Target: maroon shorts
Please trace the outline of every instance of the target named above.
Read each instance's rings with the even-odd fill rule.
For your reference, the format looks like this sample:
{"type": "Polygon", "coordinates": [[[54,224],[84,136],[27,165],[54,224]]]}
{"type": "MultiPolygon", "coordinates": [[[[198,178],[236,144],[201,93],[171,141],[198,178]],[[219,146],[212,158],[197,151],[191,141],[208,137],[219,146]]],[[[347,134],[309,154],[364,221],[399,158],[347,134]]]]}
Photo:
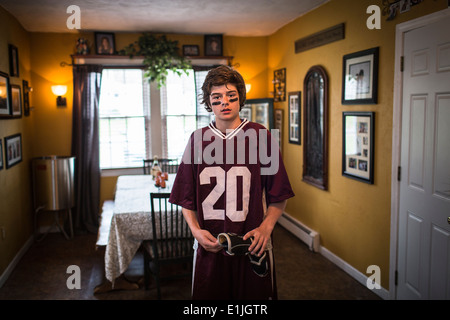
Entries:
{"type": "Polygon", "coordinates": [[[192,298],[204,300],[212,299],[217,300],[260,300],[277,299],[277,295],[272,250],[268,251],[270,271],[264,278],[259,276],[253,271],[248,256],[230,256],[223,250],[218,253],[211,253],[198,246],[195,262],[195,268],[193,276],[193,281],[192,298]]]}

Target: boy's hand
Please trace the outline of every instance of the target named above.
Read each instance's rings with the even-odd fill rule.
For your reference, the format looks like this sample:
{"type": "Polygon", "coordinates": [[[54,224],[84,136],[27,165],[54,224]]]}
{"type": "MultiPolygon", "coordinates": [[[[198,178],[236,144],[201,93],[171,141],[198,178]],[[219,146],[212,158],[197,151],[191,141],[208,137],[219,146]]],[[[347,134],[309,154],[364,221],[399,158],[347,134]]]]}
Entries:
{"type": "Polygon", "coordinates": [[[266,248],[268,242],[271,235],[272,229],[264,227],[264,224],[261,224],[260,227],[254,229],[245,234],[243,238],[245,240],[253,236],[254,238],[252,243],[248,249],[248,251],[252,253],[250,254],[261,256],[266,248]]]}
{"type": "Polygon", "coordinates": [[[196,231],[194,236],[197,240],[200,245],[207,251],[210,252],[215,253],[219,252],[223,248],[219,243],[217,239],[208,231],[203,229],[198,229],[200,230],[196,231]]]}

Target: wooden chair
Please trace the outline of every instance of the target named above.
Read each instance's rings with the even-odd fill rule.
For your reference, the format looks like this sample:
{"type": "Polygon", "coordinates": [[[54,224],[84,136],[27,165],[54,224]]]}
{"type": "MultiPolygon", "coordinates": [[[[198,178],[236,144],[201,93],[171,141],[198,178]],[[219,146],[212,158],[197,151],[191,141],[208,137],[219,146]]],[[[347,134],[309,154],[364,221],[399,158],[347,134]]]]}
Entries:
{"type": "MultiPolygon", "coordinates": [[[[174,173],[178,173],[177,172],[179,165],[179,161],[176,159],[166,159],[162,158],[164,159],[158,159],[158,164],[161,169],[162,172],[174,173]]],[[[143,168],[144,174],[151,174],[151,170],[153,163],[153,159],[144,159],[143,162],[143,168]]]]}
{"type": "Polygon", "coordinates": [[[149,174],[147,175],[151,174],[151,168],[153,164],[153,159],[143,159],[143,170],[144,174],[149,174]]]}
{"type": "Polygon", "coordinates": [[[153,239],[144,241],[143,246],[144,250],[144,273],[145,287],[148,291],[151,274],[154,278],[156,283],[158,299],[161,299],[161,278],[178,278],[192,275],[193,247],[194,239],[181,211],[181,207],[167,202],[171,193],[150,193],[151,209],[152,229],[153,239]],[[181,272],[162,277],[160,273],[162,266],[169,264],[179,264],[183,266],[181,272]]]}

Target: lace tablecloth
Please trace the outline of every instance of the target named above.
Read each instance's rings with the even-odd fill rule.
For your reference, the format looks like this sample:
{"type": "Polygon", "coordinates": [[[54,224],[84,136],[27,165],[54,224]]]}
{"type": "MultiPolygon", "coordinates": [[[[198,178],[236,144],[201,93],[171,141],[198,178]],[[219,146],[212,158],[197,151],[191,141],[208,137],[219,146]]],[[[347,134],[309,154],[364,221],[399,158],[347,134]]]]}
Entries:
{"type": "Polygon", "coordinates": [[[169,174],[169,179],[166,184],[166,188],[162,189],[155,186],[151,175],[131,175],[119,176],[116,187],[113,213],[108,241],[105,253],[105,275],[107,279],[113,283],[115,279],[125,272],[140,246],[143,240],[152,239],[151,218],[150,193],[155,192],[170,192],[173,182],[175,178],[175,174],[169,174]]]}

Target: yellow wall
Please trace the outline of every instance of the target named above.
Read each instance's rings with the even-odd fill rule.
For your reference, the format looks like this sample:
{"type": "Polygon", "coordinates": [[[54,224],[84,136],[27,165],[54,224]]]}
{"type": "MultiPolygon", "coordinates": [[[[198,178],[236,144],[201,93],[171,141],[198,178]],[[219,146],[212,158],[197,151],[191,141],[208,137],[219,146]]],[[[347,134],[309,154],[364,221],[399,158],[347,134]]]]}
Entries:
{"type": "Polygon", "coordinates": [[[319,232],[322,246],[338,256],[365,275],[368,265],[378,265],[381,269],[381,285],[385,288],[389,288],[390,205],[391,161],[394,62],[395,48],[395,26],[399,23],[446,8],[446,1],[426,1],[412,8],[409,12],[399,15],[392,21],[388,21],[382,16],[381,30],[369,30],[366,26],[366,21],[369,16],[365,11],[369,5],[376,4],[383,8],[381,1],[366,0],[362,1],[340,0],[330,2],[290,23],[269,37],[268,56],[269,73],[280,68],[287,68],[287,91],[303,91],[303,79],[311,66],[320,65],[325,68],[329,79],[329,157],[328,161],[329,177],[329,191],[323,191],[302,181],[303,146],[288,144],[288,131],[287,102],[275,103],[275,108],[284,109],[284,159],[296,197],[288,201],[287,212],[313,229],[319,232]],[[375,111],[374,185],[371,185],[353,180],[342,176],[342,111],[375,111]],[[342,61],[343,55],[380,46],[379,67],[379,86],[378,105],[341,105],[342,75],[342,61]],[[295,55],[294,41],[341,23],[345,23],[345,39],[300,53],[295,55]]]}
{"type": "MultiPolygon", "coordinates": [[[[22,162],[8,169],[4,166],[0,173],[0,227],[5,229],[5,239],[0,232],[0,275],[28,239],[32,231],[31,208],[31,190],[29,160],[32,155],[31,150],[33,143],[33,122],[31,117],[23,117],[18,119],[0,119],[0,138],[3,142],[3,159],[5,163],[5,153],[4,138],[17,133],[22,133],[22,162]]],[[[0,71],[9,74],[8,44],[13,44],[18,48],[19,60],[19,77],[10,77],[10,83],[22,86],[22,79],[30,81],[30,36],[15,19],[0,7],[0,71]]]]}

